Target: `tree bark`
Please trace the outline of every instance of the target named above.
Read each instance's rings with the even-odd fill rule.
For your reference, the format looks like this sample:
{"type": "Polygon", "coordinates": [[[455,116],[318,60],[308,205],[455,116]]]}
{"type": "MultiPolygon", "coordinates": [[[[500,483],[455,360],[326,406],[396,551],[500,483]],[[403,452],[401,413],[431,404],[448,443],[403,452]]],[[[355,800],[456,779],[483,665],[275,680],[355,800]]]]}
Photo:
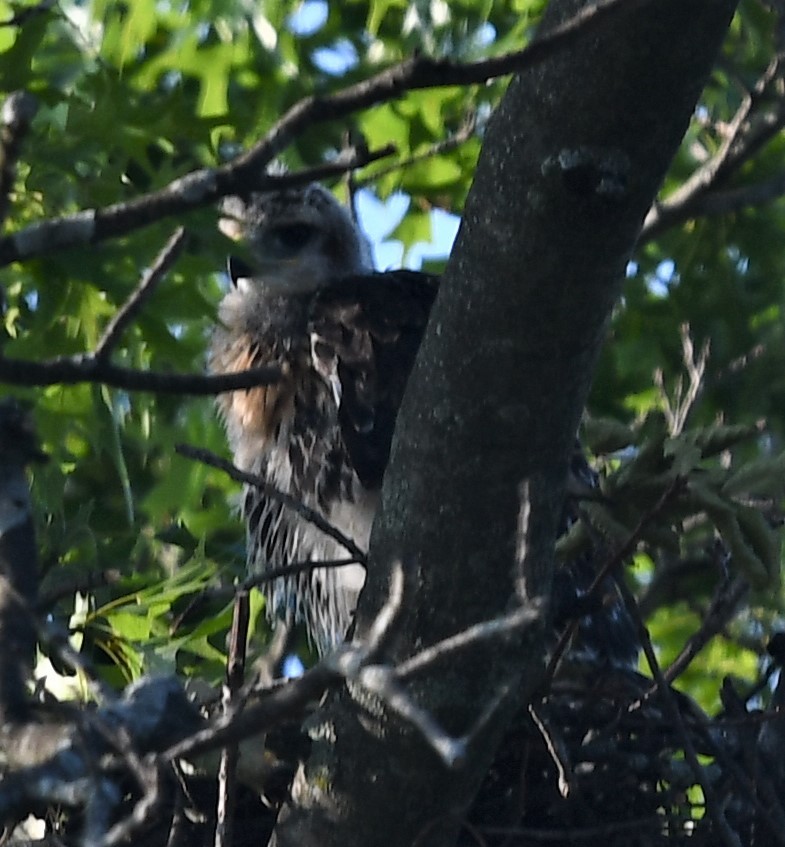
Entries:
{"type": "MultiPolygon", "coordinates": [[[[552,571],[552,550],[560,514],[567,461],[604,331],[643,219],[682,137],[735,7],[735,0],[661,0],[620,10],[603,28],[513,80],[490,125],[458,237],[402,409],[373,538],[368,583],[358,611],[357,637],[363,637],[386,595],[391,562],[401,561],[405,569],[405,604],[389,656],[397,661],[440,639],[508,610],[517,588],[525,603],[548,595],[552,571]],[[525,540],[519,532],[523,492],[531,507],[525,540]]],[[[507,701],[471,745],[464,766],[448,770],[414,729],[355,687],[348,687],[329,699],[312,724],[314,752],[298,778],[292,802],[282,813],[273,841],[281,847],[453,845],[460,819],[490,761],[513,704],[507,701]]],[[[503,684],[528,696],[537,684],[543,655],[542,628],[523,636],[446,658],[407,690],[456,737],[466,733],[503,684]]],[[[556,25],[590,4],[581,0],[551,0],[542,29],[556,25]]]]}

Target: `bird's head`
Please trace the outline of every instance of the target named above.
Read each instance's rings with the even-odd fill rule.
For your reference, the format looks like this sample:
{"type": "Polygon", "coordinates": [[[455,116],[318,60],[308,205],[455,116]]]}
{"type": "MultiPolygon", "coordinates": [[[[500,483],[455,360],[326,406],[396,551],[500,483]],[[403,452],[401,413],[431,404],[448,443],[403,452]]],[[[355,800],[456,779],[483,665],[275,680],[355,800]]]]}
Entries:
{"type": "Polygon", "coordinates": [[[247,286],[278,294],[305,292],[316,290],[335,278],[370,270],[371,264],[368,243],[349,213],[328,190],[314,183],[303,187],[266,193],[253,193],[246,197],[232,196],[222,201],[220,227],[223,233],[246,246],[249,262],[230,258],[229,271],[233,284],[240,289],[247,286]]]}

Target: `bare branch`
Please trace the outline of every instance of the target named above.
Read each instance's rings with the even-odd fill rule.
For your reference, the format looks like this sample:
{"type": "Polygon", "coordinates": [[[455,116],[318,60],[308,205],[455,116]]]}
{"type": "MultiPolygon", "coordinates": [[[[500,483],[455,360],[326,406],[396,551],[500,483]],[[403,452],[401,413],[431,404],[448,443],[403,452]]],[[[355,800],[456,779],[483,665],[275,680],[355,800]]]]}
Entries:
{"type": "Polygon", "coordinates": [[[751,91],[746,94],[729,125],[726,137],[718,152],[697,169],[676,191],[663,201],[654,204],[647,215],[639,239],[639,244],[648,242],[665,230],[695,217],[725,214],[750,206],[765,204],[785,193],[785,182],[781,176],[759,184],[726,191],[718,190],[721,185],[785,126],[785,103],[779,94],[771,109],[764,110],[762,102],[765,94],[777,80],[781,80],[784,55],[780,51],[774,57],[751,91]]]}
{"type": "Polygon", "coordinates": [[[446,657],[492,640],[497,640],[522,631],[537,621],[540,616],[539,610],[531,606],[517,609],[508,615],[479,623],[426,649],[395,667],[385,664],[368,664],[394,627],[403,589],[402,568],[398,565],[393,571],[393,577],[389,599],[375,620],[367,646],[336,654],[341,671],[380,698],[403,719],[414,726],[447,767],[452,768],[460,766],[466,758],[469,745],[481,732],[511,692],[511,687],[504,683],[490,700],[468,731],[461,736],[455,737],[446,732],[431,713],[417,704],[401,683],[419,673],[432,669],[446,657]]]}
{"type": "Polygon", "coordinates": [[[57,357],[40,362],[9,358],[0,356],[0,383],[25,386],[71,385],[83,383],[95,383],[126,390],[170,394],[182,394],[198,396],[216,395],[223,392],[247,389],[276,382],[281,376],[278,367],[262,367],[229,374],[212,375],[168,373],[133,369],[114,365],[91,354],[78,354],[70,357],[57,357]]]}
{"type": "Polygon", "coordinates": [[[362,668],[358,676],[358,681],[370,692],[381,698],[393,711],[417,729],[442,760],[447,767],[457,767],[466,759],[466,746],[465,739],[452,737],[439,724],[431,713],[417,705],[414,701],[397,681],[394,669],[388,666],[374,665],[362,668]]]}
{"type": "Polygon", "coordinates": [[[529,542],[529,535],[531,511],[530,481],[527,477],[519,486],[519,499],[518,522],[516,536],[515,561],[515,591],[518,601],[522,603],[527,602],[527,597],[525,573],[525,564],[529,542]]]}
{"type": "MultiPolygon", "coordinates": [[[[633,553],[643,533],[653,519],[657,517],[682,486],[684,482],[682,478],[676,477],[649,510],[642,515],[626,540],[607,560],[598,571],[586,594],[587,598],[594,596],[604,581],[616,571],[633,553]]],[[[573,620],[561,635],[554,649],[545,672],[543,690],[547,690],[553,679],[562,657],[569,646],[579,626],[579,620],[573,620]]],[[[615,584],[621,589],[624,583],[624,579],[618,579],[615,584]]],[[[636,615],[638,620],[640,616],[636,606],[636,615]]]]}
{"type": "Polygon", "coordinates": [[[391,570],[388,597],[384,605],[377,615],[368,635],[366,646],[366,655],[375,656],[381,652],[393,631],[403,603],[404,583],[404,571],[400,562],[395,562],[391,570]]]}
{"type": "Polygon", "coordinates": [[[544,716],[540,714],[533,704],[529,704],[528,711],[543,740],[547,751],[556,768],[559,791],[563,798],[567,798],[571,794],[570,775],[572,768],[564,745],[548,724],[544,716]]]}
{"type": "Polygon", "coordinates": [[[680,376],[671,398],[666,391],[662,370],[658,368],[654,374],[654,383],[660,394],[663,404],[663,411],[667,422],[670,435],[675,437],[681,434],[691,411],[701,391],[706,367],[709,358],[710,344],[708,338],[704,343],[699,354],[696,356],[688,324],[684,323],[680,326],[683,360],[689,383],[686,389],[680,376]]]}
{"type": "Polygon", "coordinates": [[[145,271],[138,285],[123,305],[115,314],[105,329],[101,338],[95,348],[93,355],[98,361],[106,361],[118,343],[122,334],[139,313],[143,306],[152,295],[159,283],[178,257],[184,244],[185,232],[184,227],[179,227],[168,241],[149,269],[145,271]]]}
{"type": "Polygon", "coordinates": [[[423,650],[399,665],[395,671],[399,679],[405,679],[428,670],[447,656],[464,650],[469,646],[489,640],[495,640],[520,632],[538,621],[541,616],[541,610],[531,602],[527,607],[520,607],[508,614],[498,618],[476,624],[459,633],[423,650]]]}
{"type": "Polygon", "coordinates": [[[126,842],[149,824],[162,804],[163,796],[162,786],[164,766],[153,757],[141,757],[136,750],[133,738],[123,724],[116,726],[102,718],[100,714],[92,715],[89,722],[90,729],[101,737],[103,741],[121,757],[123,763],[136,782],[142,797],[135,803],[131,813],[117,822],[107,830],[102,816],[92,824],[94,831],[90,833],[87,822],[82,840],[84,847],[111,847],[122,842],[126,842]]]}
{"type": "Polygon", "coordinates": [[[732,582],[724,584],[717,592],[705,617],[698,631],[692,634],[678,655],[663,674],[664,678],[670,684],[684,671],[703,648],[716,634],[720,632],[736,612],[739,602],[749,590],[749,584],[741,578],[736,578],[732,582]]]}
{"type": "Polygon", "coordinates": [[[235,480],[258,488],[267,496],[291,509],[344,547],[361,564],[365,565],[367,561],[366,554],[347,536],[326,520],[316,511],[310,508],[296,498],[278,490],[269,484],[263,477],[243,471],[227,461],[209,451],[184,444],[179,444],[174,447],[179,454],[219,469],[235,480]]]}
{"type": "Polygon", "coordinates": [[[301,714],[308,705],[320,698],[328,687],[342,682],[343,678],[334,667],[319,663],[301,676],[265,692],[261,700],[230,716],[223,715],[206,728],[171,746],[160,755],[169,761],[197,756],[260,733],[295,715],[301,714]]]}
{"type": "Polygon", "coordinates": [[[0,353],[0,383],[25,386],[68,385],[83,383],[95,383],[126,390],[198,395],[216,395],[223,392],[246,389],[275,382],[280,378],[280,369],[274,366],[258,367],[235,373],[211,375],[197,374],[175,374],[141,370],[113,365],[109,359],[122,334],[152,294],[181,251],[184,241],[184,228],[178,228],[149,269],[143,275],[137,287],[112,318],[93,352],[53,358],[39,362],[5,357],[0,353]]]}
{"type": "Polygon", "coordinates": [[[425,161],[453,150],[465,143],[474,136],[477,126],[476,114],[471,113],[462,123],[456,132],[450,136],[432,145],[425,151],[397,161],[386,167],[376,170],[366,178],[352,180],[351,194],[375,182],[387,175],[407,168],[414,164],[425,161]]]}
{"type": "Polygon", "coordinates": [[[617,584],[626,607],[635,624],[643,651],[661,697],[666,714],[678,731],[682,742],[685,756],[696,781],[701,787],[706,801],[707,811],[717,829],[718,835],[726,847],[742,847],[739,837],[731,828],[725,816],[722,805],[698,758],[693,741],[686,728],[674,694],[662,673],[647,629],[640,615],[634,596],[622,579],[617,584]]]}
{"type": "Polygon", "coordinates": [[[466,734],[456,737],[449,735],[429,712],[418,705],[402,684],[410,676],[434,665],[453,652],[470,649],[489,640],[503,638],[528,626],[538,618],[538,610],[520,609],[502,618],[483,622],[437,644],[396,667],[378,660],[379,654],[395,627],[403,599],[403,569],[397,564],[393,569],[389,596],[372,625],[370,638],[360,643],[342,645],[298,678],[260,692],[258,701],[231,715],[225,714],[211,725],[161,754],[167,760],[192,757],[259,733],[301,712],[329,688],[349,680],[380,697],[387,705],[418,730],[448,767],[455,767],[464,759],[468,746],[511,692],[508,686],[502,686],[466,734]]]}
{"type": "MultiPolygon", "coordinates": [[[[230,714],[234,711],[235,701],[244,681],[249,618],[249,599],[247,591],[240,591],[235,597],[233,618],[232,623],[223,700],[224,714],[230,714]]],[[[222,749],[219,768],[218,797],[215,837],[214,841],[215,847],[228,847],[232,844],[233,836],[237,781],[237,766],[239,759],[239,750],[236,744],[230,744],[222,749]]]]}
{"type": "MultiPolygon", "coordinates": [[[[657,207],[656,214],[646,220],[639,241],[639,245],[651,241],[665,230],[695,218],[727,215],[748,208],[762,206],[780,199],[785,193],[785,175],[780,174],[770,179],[732,189],[700,192],[679,204],[675,203],[661,204],[657,207]]],[[[785,125],[785,109],[783,115],[783,125],[785,125]]]]}
{"type": "Polygon", "coordinates": [[[239,584],[235,591],[247,590],[264,585],[277,578],[294,575],[316,569],[329,569],[345,567],[356,563],[365,566],[366,562],[354,557],[347,557],[342,559],[326,560],[313,560],[297,562],[268,569],[261,573],[248,577],[239,584]]]}

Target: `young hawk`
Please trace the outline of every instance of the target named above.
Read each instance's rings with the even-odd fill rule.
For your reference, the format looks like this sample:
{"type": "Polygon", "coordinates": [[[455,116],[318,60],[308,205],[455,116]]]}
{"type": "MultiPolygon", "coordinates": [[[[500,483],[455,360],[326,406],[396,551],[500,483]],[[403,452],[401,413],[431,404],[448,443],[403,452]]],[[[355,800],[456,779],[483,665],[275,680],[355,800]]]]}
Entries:
{"type": "MultiPolygon", "coordinates": [[[[372,273],[369,246],[346,210],[319,184],[224,201],[221,230],[246,244],[253,264],[252,277],[237,261],[230,261],[231,291],[223,298],[209,356],[209,370],[223,374],[259,365],[278,364],[283,378],[272,385],[222,395],[218,400],[237,467],[260,476],[318,512],[365,551],[389,453],[396,415],[437,289],[436,278],[414,272],[372,273]]],[[[266,593],[270,614],[290,611],[303,622],[321,655],[345,636],[365,576],[361,565],[315,570],[275,580],[266,593]]],[[[295,512],[253,487],[245,488],[242,510],[246,521],[249,569],[254,572],[293,563],[347,558],[347,550],[295,512]]]]}
{"type": "MultiPolygon", "coordinates": [[[[218,400],[237,467],[254,474],[318,512],[366,551],[399,405],[437,290],[436,277],[409,271],[373,273],[367,242],[345,208],[320,184],[224,200],[221,228],[228,236],[245,243],[253,268],[230,260],[231,291],[223,298],[209,356],[210,371],[222,374],[274,363],[281,368],[282,378],[274,384],[221,395],[218,400]]],[[[321,655],[345,637],[365,577],[359,564],[335,568],[317,568],[276,579],[266,589],[268,614],[292,614],[305,625],[321,655]]],[[[248,563],[252,574],[294,563],[347,558],[347,550],[296,512],[252,486],[245,487],[242,509],[247,527],[248,563]]],[[[576,563],[567,579],[557,580],[558,593],[567,596],[567,606],[580,599],[595,572],[585,563],[576,563]]],[[[612,641],[619,641],[616,623],[603,612],[612,641]]],[[[631,655],[629,643],[620,653],[625,660],[631,655]]]]}

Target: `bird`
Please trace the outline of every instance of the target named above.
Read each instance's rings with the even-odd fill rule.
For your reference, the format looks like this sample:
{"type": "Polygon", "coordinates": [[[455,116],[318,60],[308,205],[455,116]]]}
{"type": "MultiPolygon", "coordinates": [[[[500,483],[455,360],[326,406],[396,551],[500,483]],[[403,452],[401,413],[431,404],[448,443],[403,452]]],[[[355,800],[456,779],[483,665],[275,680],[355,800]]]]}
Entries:
{"type": "MultiPolygon", "coordinates": [[[[243,247],[246,258],[229,260],[230,289],[221,301],[208,355],[208,370],[219,375],[274,364],[281,370],[278,382],[219,395],[217,402],[236,466],[314,510],[366,552],[390,450],[398,409],[440,285],[437,276],[409,270],[374,271],[368,242],[347,208],[325,187],[315,182],[306,186],[226,197],[221,205],[220,230],[243,247]]],[[[366,575],[359,563],[341,567],[315,567],[276,577],[264,586],[268,615],[302,620],[319,655],[325,655],[345,637],[366,575]]],[[[347,551],[335,540],[259,486],[245,485],[241,508],[246,526],[248,570],[253,574],[302,563],[346,559],[347,551]]],[[[583,599],[594,572],[590,563],[581,560],[567,576],[556,579],[555,615],[562,620],[574,612],[581,619],[580,636],[590,645],[593,616],[606,616],[597,632],[614,644],[597,644],[595,649],[610,661],[630,662],[637,649],[628,645],[631,629],[615,601],[584,609],[583,599]]],[[[596,477],[584,460],[572,460],[575,475],[596,488],[596,477]]],[[[565,507],[564,526],[575,519],[574,510],[565,507]]]]}
{"type": "MultiPolygon", "coordinates": [[[[224,374],[262,365],[279,365],[281,378],[272,384],[221,395],[217,401],[237,468],[264,478],[270,485],[313,509],[363,550],[367,549],[398,409],[439,286],[436,277],[407,270],[381,273],[373,272],[369,244],[346,207],[319,183],[299,188],[229,197],[222,202],[220,230],[246,247],[249,263],[233,258],[229,262],[230,289],[222,300],[208,355],[208,370],[224,374]]],[[[341,641],[348,628],[366,575],[360,563],[341,567],[317,568],[278,578],[265,588],[268,614],[301,620],[321,656],[341,641]]],[[[258,487],[247,485],[243,493],[241,510],[246,523],[248,568],[251,574],[294,563],[343,560],[348,554],[341,544],[258,487]]]]}

